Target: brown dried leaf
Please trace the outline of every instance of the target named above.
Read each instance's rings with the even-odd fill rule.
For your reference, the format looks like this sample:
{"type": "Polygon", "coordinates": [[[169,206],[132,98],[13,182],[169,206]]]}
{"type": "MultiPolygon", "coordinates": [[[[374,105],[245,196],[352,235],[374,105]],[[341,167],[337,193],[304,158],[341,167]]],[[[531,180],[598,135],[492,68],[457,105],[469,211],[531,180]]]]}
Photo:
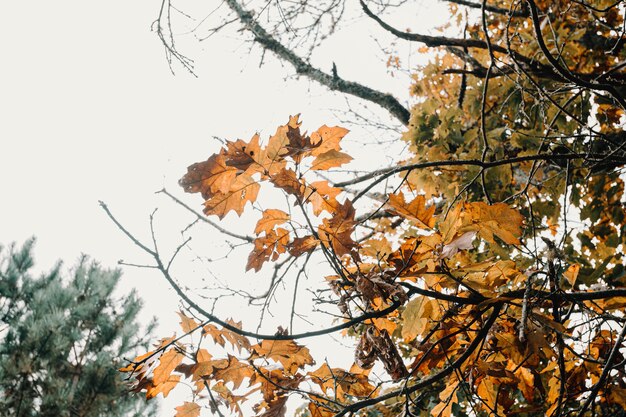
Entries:
{"type": "Polygon", "coordinates": [[[259,237],[254,240],[254,248],[249,255],[246,267],[246,271],[253,269],[257,272],[261,269],[263,263],[270,260],[275,261],[279,255],[286,252],[290,234],[286,229],[279,228],[275,231],[271,230],[266,236],[259,237]]]}
{"type": "Polygon", "coordinates": [[[290,220],[290,216],[286,213],[281,210],[275,209],[268,209],[263,211],[261,219],[259,219],[256,225],[254,233],[258,235],[262,232],[269,233],[273,230],[275,226],[282,224],[290,220]]]}
{"type": "Polygon", "coordinates": [[[226,158],[222,155],[214,154],[206,161],[193,164],[189,166],[186,174],[180,179],[179,184],[184,188],[185,192],[192,193],[200,192],[205,200],[215,193],[225,193],[229,191],[232,183],[237,175],[237,169],[226,165],[226,158]]]}

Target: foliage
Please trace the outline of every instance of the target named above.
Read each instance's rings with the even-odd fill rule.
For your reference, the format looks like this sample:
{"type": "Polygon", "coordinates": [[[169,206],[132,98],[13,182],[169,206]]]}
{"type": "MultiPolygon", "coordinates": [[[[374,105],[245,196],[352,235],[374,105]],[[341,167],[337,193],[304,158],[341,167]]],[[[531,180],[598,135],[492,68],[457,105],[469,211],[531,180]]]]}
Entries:
{"type": "Polygon", "coordinates": [[[155,406],[128,394],[128,387],[116,371],[116,363],[143,348],[150,336],[150,329],[140,329],[135,320],[142,304],[133,293],[118,301],[112,296],[120,277],[119,271],[106,270],[82,256],[68,280],[63,278],[60,264],[39,278],[32,277],[34,240],[29,240],[20,249],[13,246],[1,252],[0,265],[0,414],[15,416],[135,416],[154,415],[155,406]]]}
{"type": "Polygon", "coordinates": [[[294,65],[297,72],[332,88],[377,103],[407,126],[403,136],[413,155],[393,166],[343,180],[338,169],[352,160],[340,147],[347,129],[323,126],[309,134],[302,132],[299,117],[294,116],[264,143],[257,134],[249,141],[227,141],[221,151],[191,166],[180,182],[185,191],[202,195],[205,215],[224,219],[231,211],[240,217],[264,193],[277,188],[286,198],[263,210],[251,237],[229,234],[251,244],[246,270],[261,271],[267,264],[292,265],[296,282],[302,271],[317,272],[306,264],[311,256],[320,256],[334,272],[323,278],[334,294],[323,301],[335,304],[342,317],[336,326],[300,333],[280,328],[276,334],[258,334],[208,312],[177,285],[157,251],[138,242],[187,304],[189,312],[180,312],[183,337],[164,339],[152,350],[124,367],[148,393],[170,390],[180,380],[192,381],[195,399],[177,408],[177,416],[198,416],[203,403],[215,411],[243,415],[241,404],[249,398],[260,398],[254,409],[258,416],[284,416],[287,397],[298,393],[306,402],[305,416],[473,415],[578,416],[625,414],[626,404],[625,334],[626,278],[622,253],[626,237],[623,183],[625,86],[624,13],[619,2],[563,0],[553,1],[450,2],[450,23],[462,29],[463,37],[431,36],[397,30],[361,0],[362,12],[382,29],[402,40],[424,43],[433,57],[431,63],[414,71],[412,91],[416,101],[407,120],[395,102],[357,88],[348,89],[340,78],[329,81],[313,67],[303,65],[237,1],[227,0],[228,5],[261,46],[294,65]],[[310,351],[298,339],[344,330],[356,341],[354,366],[346,370],[316,363],[310,351]],[[215,358],[205,345],[208,339],[230,351],[225,357],[215,358]],[[387,378],[375,383],[369,372],[376,362],[383,365],[387,378]],[[198,343],[185,342],[192,332],[201,335],[198,343]]]}

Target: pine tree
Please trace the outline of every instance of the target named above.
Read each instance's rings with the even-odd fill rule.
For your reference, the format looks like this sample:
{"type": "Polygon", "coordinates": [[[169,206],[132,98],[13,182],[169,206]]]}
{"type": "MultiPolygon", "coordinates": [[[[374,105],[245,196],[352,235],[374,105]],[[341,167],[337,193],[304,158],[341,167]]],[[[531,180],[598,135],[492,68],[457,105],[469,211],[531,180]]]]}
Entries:
{"type": "Polygon", "coordinates": [[[34,238],[19,248],[12,244],[8,249],[0,249],[0,415],[24,417],[33,416],[67,417],[124,416],[141,416],[154,415],[155,407],[129,393],[127,386],[117,371],[124,358],[131,357],[139,347],[145,347],[152,324],[146,333],[135,320],[142,305],[133,291],[121,299],[116,299],[113,293],[121,275],[119,270],[104,269],[83,254],[68,278],[63,276],[60,262],[49,272],[36,279],[31,273],[34,266],[33,253],[34,238]]]}

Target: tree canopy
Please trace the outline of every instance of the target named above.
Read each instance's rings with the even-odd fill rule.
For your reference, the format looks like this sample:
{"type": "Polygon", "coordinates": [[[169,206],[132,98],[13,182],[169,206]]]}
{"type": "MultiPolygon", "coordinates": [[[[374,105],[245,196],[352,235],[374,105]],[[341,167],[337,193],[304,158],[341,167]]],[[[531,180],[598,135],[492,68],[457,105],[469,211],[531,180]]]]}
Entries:
{"type": "Polygon", "coordinates": [[[21,417],[38,416],[44,417],[73,416],[91,417],[108,416],[146,416],[155,414],[156,404],[147,404],[143,398],[130,395],[127,385],[116,370],[116,365],[147,347],[151,336],[151,328],[142,327],[135,321],[142,304],[133,292],[119,300],[115,298],[113,292],[120,278],[120,271],[104,269],[83,256],[68,277],[64,277],[60,264],[38,278],[33,277],[33,240],[27,241],[20,249],[13,245],[0,251],[0,411],[0,415],[21,417]]]}
{"type": "MultiPolygon", "coordinates": [[[[624,124],[625,92],[624,8],[621,1],[538,0],[449,1],[450,24],[437,37],[395,27],[384,12],[396,4],[361,0],[359,13],[371,20],[371,28],[423,46],[421,52],[430,54],[430,64],[412,69],[412,107],[406,108],[397,98],[340,77],[335,67],[327,73],[312,65],[306,54],[343,20],[348,2],[270,2],[257,9],[236,0],[227,0],[231,21],[250,35],[251,41],[294,67],[296,73],[335,90],[377,104],[406,127],[402,138],[410,152],[395,164],[357,175],[346,174],[353,157],[341,149],[349,133],[344,127],[324,125],[308,133],[296,115],[269,137],[227,141],[217,154],[199,157],[179,182],[185,192],[201,194],[204,220],[231,238],[251,247],[245,270],[275,268],[266,299],[280,282],[290,282],[296,292],[302,275],[318,280],[320,287],[312,296],[314,304],[335,307],[336,324],[322,329],[295,332],[291,319],[274,334],[258,334],[232,319],[217,314],[178,284],[158,249],[139,241],[103,206],[109,216],[148,254],[187,306],[180,314],[183,336],[162,339],[157,348],[135,359],[122,370],[137,379],[137,387],[166,392],[183,379],[193,384],[193,399],[177,408],[177,416],[197,416],[204,405],[217,413],[242,415],[242,402],[255,397],[255,413],[266,417],[284,415],[287,398],[299,395],[305,405],[299,413],[309,416],[458,416],[483,415],[562,416],[623,415],[626,408],[625,342],[626,278],[623,255],[626,225],[622,168],[626,162],[624,124]],[[325,363],[306,347],[306,338],[341,331],[354,341],[354,365],[342,369],[325,363]],[[234,230],[232,216],[253,216],[257,208],[256,227],[244,236],[234,230]],[[313,260],[322,260],[331,273],[321,275],[313,260]],[[377,362],[384,370],[383,378],[370,372],[377,362]],[[283,195],[263,201],[265,195],[283,195]]],[[[157,23],[161,35],[166,32],[166,13],[173,5],[165,0],[157,23]]],[[[174,47],[173,38],[162,37],[170,56],[188,62],[174,47]]],[[[181,206],[190,207],[168,191],[163,191],[181,206]]],[[[390,65],[403,65],[391,54],[390,65]]]]}

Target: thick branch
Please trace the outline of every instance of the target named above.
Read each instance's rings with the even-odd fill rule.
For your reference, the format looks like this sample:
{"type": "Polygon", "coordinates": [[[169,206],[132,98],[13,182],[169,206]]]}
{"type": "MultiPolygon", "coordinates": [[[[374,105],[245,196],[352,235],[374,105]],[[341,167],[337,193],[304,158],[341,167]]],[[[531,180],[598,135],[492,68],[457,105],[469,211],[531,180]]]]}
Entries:
{"type": "Polygon", "coordinates": [[[277,40],[261,26],[249,11],[245,10],[237,0],[225,0],[226,4],[235,12],[240,20],[254,36],[254,40],[260,44],[266,49],[276,54],[279,58],[292,64],[299,75],[303,75],[333,90],[352,95],[374,103],[384,108],[405,125],[409,124],[410,112],[397,99],[390,94],[381,92],[356,82],[348,81],[338,77],[335,70],[331,75],[313,66],[277,40]]]}

